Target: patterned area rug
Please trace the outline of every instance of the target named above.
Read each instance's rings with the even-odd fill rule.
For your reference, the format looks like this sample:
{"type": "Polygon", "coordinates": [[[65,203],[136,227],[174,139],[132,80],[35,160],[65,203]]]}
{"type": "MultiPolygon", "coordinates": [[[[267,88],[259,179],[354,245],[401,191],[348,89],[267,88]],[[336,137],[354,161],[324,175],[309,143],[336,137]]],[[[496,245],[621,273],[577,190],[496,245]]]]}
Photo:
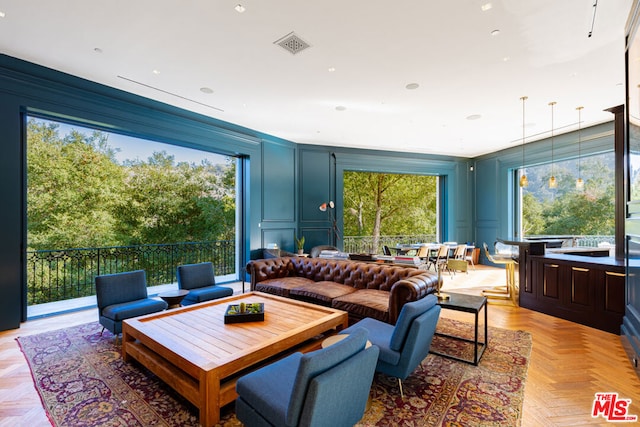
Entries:
{"type": "MultiPolygon", "coordinates": [[[[97,322],[17,339],[31,369],[34,381],[53,426],[198,426],[197,409],[137,363],[125,364],[120,355],[120,347],[107,331],[100,337],[101,326],[97,322]]],[[[477,367],[469,364],[430,354],[409,378],[403,381],[404,400],[400,396],[397,380],[377,373],[372,388],[372,405],[357,426],[520,426],[523,395],[531,346],[530,333],[489,327],[489,345],[477,367]]],[[[473,350],[463,342],[437,336],[431,346],[440,352],[470,358],[473,350]]],[[[472,324],[441,318],[438,325],[438,331],[459,336],[472,336],[472,324]]],[[[233,415],[233,404],[223,408],[221,427],[242,426],[233,415]]]]}

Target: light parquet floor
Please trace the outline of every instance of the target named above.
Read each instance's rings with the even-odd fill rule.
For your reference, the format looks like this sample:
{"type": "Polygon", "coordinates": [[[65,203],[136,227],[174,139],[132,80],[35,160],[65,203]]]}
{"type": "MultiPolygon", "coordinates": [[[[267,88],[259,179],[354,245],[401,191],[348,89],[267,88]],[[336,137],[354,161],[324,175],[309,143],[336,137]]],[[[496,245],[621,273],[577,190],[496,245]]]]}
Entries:
{"type": "MultiPolygon", "coordinates": [[[[636,375],[622,347],[619,336],[604,332],[522,308],[511,307],[498,302],[489,306],[489,325],[503,328],[528,331],[532,334],[533,344],[526,386],[522,426],[527,427],[552,426],[600,426],[611,425],[602,418],[592,419],[591,412],[595,392],[617,392],[622,398],[633,399],[629,413],[640,416],[640,380],[636,375]]],[[[25,322],[20,329],[0,332],[0,426],[14,427],[19,426],[39,427],[49,425],[39,397],[34,387],[28,366],[15,340],[19,336],[33,334],[98,320],[94,309],[25,322]]],[[[505,279],[505,271],[479,265],[475,271],[470,270],[468,274],[459,273],[453,277],[445,274],[443,291],[479,293],[481,289],[503,284],[505,279]]],[[[470,315],[444,309],[441,316],[470,321],[470,315]]]]}

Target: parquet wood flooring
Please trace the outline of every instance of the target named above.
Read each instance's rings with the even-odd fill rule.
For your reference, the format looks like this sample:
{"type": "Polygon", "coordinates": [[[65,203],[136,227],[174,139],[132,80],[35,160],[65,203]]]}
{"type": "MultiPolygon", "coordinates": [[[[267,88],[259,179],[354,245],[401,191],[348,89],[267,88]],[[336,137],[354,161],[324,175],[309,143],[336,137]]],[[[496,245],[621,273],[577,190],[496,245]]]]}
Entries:
{"type": "MultiPolygon", "coordinates": [[[[636,375],[622,347],[619,336],[525,309],[492,302],[489,306],[489,325],[509,329],[529,331],[532,335],[533,344],[525,392],[522,427],[554,426],[601,426],[612,425],[600,417],[593,420],[591,413],[595,392],[616,392],[622,397],[633,400],[628,413],[640,416],[640,380],[636,375]]],[[[20,426],[37,427],[50,425],[34,386],[28,366],[15,340],[18,336],[44,332],[97,320],[97,312],[93,309],[25,322],[20,329],[0,332],[0,427],[13,427],[20,426]]],[[[471,270],[467,274],[445,275],[444,291],[478,293],[481,289],[503,284],[505,280],[504,270],[478,265],[475,271],[471,270]]],[[[469,315],[444,309],[441,316],[470,321],[469,315]]]]}

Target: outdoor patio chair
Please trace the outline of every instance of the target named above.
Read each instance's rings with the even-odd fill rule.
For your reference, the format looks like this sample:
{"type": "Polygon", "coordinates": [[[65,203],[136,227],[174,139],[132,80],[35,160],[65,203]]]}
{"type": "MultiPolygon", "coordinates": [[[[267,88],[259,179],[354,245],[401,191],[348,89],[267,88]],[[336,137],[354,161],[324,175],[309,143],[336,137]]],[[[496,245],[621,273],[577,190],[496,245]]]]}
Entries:
{"type": "Polygon", "coordinates": [[[202,262],[204,263],[188,264],[177,266],[177,272],[178,288],[190,291],[182,301],[182,305],[185,306],[233,295],[233,289],[228,287],[219,286],[215,284],[215,278],[213,266],[212,262],[202,262]]]}

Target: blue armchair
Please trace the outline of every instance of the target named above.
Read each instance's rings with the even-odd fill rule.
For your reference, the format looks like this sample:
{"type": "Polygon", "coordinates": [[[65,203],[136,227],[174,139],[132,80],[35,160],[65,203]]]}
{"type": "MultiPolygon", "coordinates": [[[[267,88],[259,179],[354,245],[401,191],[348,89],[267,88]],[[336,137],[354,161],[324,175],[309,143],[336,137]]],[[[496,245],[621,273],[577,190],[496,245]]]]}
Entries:
{"type": "Polygon", "coordinates": [[[406,379],[428,355],[432,339],[434,335],[441,309],[437,302],[437,296],[429,295],[421,299],[405,304],[402,309],[395,326],[367,317],[340,333],[351,333],[354,328],[362,328],[368,331],[368,338],[370,342],[380,348],[380,353],[376,368],[376,371],[398,378],[401,396],[404,397],[402,387],[402,380],[406,379]]]}
{"type": "Polygon", "coordinates": [[[365,349],[368,334],[362,329],[356,329],[346,338],[326,348],[305,354],[296,353],[240,378],[237,382],[236,417],[247,427],[269,426],[284,427],[304,426],[319,427],[324,426],[331,427],[352,426],[360,420],[364,413],[374,374],[379,351],[375,345],[365,349]]]}
{"type": "Polygon", "coordinates": [[[165,310],[167,306],[167,302],[148,298],[145,270],[136,271],[96,276],[95,281],[97,304],[99,312],[99,321],[103,328],[101,334],[106,328],[116,336],[122,332],[122,320],[165,310]]]}
{"type": "Polygon", "coordinates": [[[178,288],[190,291],[183,300],[181,305],[185,306],[197,303],[229,296],[233,295],[233,289],[226,287],[216,285],[213,264],[209,262],[182,265],[177,267],[177,272],[178,288]]]}

